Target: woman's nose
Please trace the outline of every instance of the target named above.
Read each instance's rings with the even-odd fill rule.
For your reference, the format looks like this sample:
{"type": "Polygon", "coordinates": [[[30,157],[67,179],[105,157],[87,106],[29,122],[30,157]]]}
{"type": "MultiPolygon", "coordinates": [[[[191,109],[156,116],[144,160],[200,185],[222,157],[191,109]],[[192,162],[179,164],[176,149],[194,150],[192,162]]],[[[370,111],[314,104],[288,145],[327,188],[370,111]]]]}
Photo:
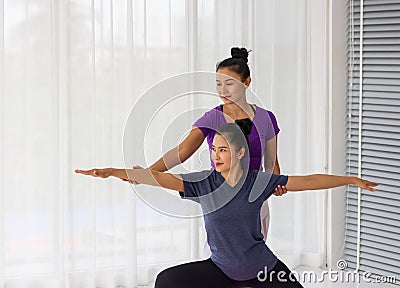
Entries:
{"type": "Polygon", "coordinates": [[[224,93],[228,91],[227,86],[226,85],[222,85],[222,87],[221,91],[224,93]]]}
{"type": "Polygon", "coordinates": [[[218,91],[221,95],[222,94],[227,91],[226,87],[227,89],[226,85],[222,84],[221,84],[217,86],[217,93],[218,91]]]}
{"type": "Polygon", "coordinates": [[[213,156],[212,154],[214,160],[215,160],[219,159],[219,153],[217,152],[213,152],[213,156]]]}

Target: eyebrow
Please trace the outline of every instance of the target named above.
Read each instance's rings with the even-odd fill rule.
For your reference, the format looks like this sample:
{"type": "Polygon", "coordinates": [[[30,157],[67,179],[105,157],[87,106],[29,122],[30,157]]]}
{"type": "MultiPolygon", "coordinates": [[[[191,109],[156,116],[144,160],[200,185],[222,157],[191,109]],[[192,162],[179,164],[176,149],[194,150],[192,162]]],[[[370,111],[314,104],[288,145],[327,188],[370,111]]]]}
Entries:
{"type": "Polygon", "coordinates": [[[213,145],[212,144],[212,148],[230,148],[227,146],[222,146],[216,147],[213,145]]]}
{"type": "MultiPolygon", "coordinates": [[[[224,82],[231,81],[238,81],[236,79],[230,78],[223,81],[226,81],[224,82]]],[[[221,82],[221,80],[217,79],[216,78],[216,82],[221,82]]]]}

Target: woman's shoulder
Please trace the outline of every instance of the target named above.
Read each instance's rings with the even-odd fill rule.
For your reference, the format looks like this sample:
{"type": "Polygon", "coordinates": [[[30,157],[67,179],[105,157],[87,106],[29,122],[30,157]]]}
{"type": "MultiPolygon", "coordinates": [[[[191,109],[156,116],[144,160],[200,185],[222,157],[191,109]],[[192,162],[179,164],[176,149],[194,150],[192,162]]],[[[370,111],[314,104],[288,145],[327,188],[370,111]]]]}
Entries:
{"type": "MultiPolygon", "coordinates": [[[[265,127],[263,128],[267,130],[265,131],[274,131],[274,135],[275,135],[279,133],[280,129],[279,128],[277,119],[272,111],[270,110],[265,109],[261,107],[257,106],[256,115],[254,122],[256,125],[260,125],[260,128],[265,127]]],[[[273,135],[269,135],[272,136],[274,136],[273,135]]],[[[268,137],[271,138],[273,137],[268,137]]]]}
{"type": "Polygon", "coordinates": [[[215,106],[217,107],[214,107],[208,110],[204,113],[203,117],[206,116],[215,116],[221,113],[222,113],[221,108],[220,106],[215,106]]]}
{"type": "Polygon", "coordinates": [[[217,106],[207,111],[199,118],[194,122],[193,126],[199,127],[214,127],[218,121],[219,117],[220,118],[219,114],[222,113],[219,107],[220,106],[217,106]]]}
{"type": "Polygon", "coordinates": [[[221,105],[217,105],[219,106],[216,106],[207,111],[206,114],[207,112],[209,113],[213,113],[217,114],[222,112],[221,105]]]}
{"type": "Polygon", "coordinates": [[[207,123],[207,125],[211,125],[211,127],[213,127],[221,122],[221,118],[223,117],[223,114],[219,105],[205,112],[201,117],[197,119],[195,123],[207,123]]]}
{"type": "Polygon", "coordinates": [[[275,119],[275,115],[273,111],[266,109],[260,106],[256,105],[256,111],[261,113],[262,114],[266,116],[267,114],[270,117],[274,117],[275,119]]]}

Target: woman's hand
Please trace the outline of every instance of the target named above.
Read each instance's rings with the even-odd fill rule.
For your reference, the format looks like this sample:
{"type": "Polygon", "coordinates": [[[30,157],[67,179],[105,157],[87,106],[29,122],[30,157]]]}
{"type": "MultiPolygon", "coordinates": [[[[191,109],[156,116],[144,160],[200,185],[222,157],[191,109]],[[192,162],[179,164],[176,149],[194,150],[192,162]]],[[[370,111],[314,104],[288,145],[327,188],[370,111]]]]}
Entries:
{"type": "Polygon", "coordinates": [[[107,178],[111,176],[118,178],[124,181],[130,181],[126,173],[125,169],[105,168],[93,168],[95,169],[88,170],[84,170],[76,169],[75,172],[76,173],[87,175],[94,177],[107,178]]]}
{"type": "Polygon", "coordinates": [[[274,195],[277,196],[281,196],[287,193],[288,190],[287,190],[285,186],[278,185],[275,189],[274,191],[274,195]]]}
{"type": "Polygon", "coordinates": [[[114,169],[112,168],[93,168],[95,169],[87,170],[82,170],[76,169],[75,172],[76,173],[92,176],[94,177],[107,178],[111,176],[113,176],[112,173],[114,169]]]}
{"type": "Polygon", "coordinates": [[[362,189],[368,190],[372,192],[373,192],[377,191],[372,187],[376,187],[379,183],[375,182],[373,182],[363,179],[355,177],[352,178],[354,178],[354,182],[352,184],[361,188],[362,189]]]}

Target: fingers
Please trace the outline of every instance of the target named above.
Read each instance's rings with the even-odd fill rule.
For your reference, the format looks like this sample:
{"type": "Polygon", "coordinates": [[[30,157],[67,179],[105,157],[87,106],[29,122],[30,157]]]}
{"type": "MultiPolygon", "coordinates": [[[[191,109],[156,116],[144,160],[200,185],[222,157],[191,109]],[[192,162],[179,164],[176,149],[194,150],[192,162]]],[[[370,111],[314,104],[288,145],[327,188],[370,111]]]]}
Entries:
{"type": "Polygon", "coordinates": [[[88,170],[84,170],[76,169],[75,172],[76,173],[87,175],[92,176],[98,176],[96,170],[94,169],[88,170]]]}
{"type": "Polygon", "coordinates": [[[367,181],[369,180],[364,180],[367,184],[368,185],[374,187],[378,186],[380,184],[376,182],[367,181]]]}
{"type": "Polygon", "coordinates": [[[76,168],[75,173],[87,175],[95,177],[107,178],[109,176],[102,170],[106,170],[104,169],[99,169],[83,170],[77,169],[76,168]]]}
{"type": "Polygon", "coordinates": [[[375,192],[376,190],[376,189],[372,187],[375,187],[379,185],[379,183],[375,182],[373,182],[366,180],[358,178],[359,182],[359,185],[356,185],[362,189],[369,190],[367,191],[375,192]]]}
{"type": "Polygon", "coordinates": [[[379,184],[375,182],[372,182],[364,180],[367,187],[367,191],[368,190],[372,192],[375,192],[376,190],[376,189],[372,187],[375,187],[379,184]]]}
{"type": "Polygon", "coordinates": [[[287,194],[287,190],[285,186],[278,185],[275,189],[274,191],[274,195],[277,196],[281,196],[285,194],[286,192],[287,194]]]}
{"type": "Polygon", "coordinates": [[[375,192],[377,190],[369,186],[364,187],[366,188],[362,188],[368,190],[372,192],[375,192]]]}
{"type": "Polygon", "coordinates": [[[121,180],[125,182],[129,182],[130,184],[134,184],[135,185],[140,184],[138,182],[128,179],[122,179],[121,177],[121,180]]]}

